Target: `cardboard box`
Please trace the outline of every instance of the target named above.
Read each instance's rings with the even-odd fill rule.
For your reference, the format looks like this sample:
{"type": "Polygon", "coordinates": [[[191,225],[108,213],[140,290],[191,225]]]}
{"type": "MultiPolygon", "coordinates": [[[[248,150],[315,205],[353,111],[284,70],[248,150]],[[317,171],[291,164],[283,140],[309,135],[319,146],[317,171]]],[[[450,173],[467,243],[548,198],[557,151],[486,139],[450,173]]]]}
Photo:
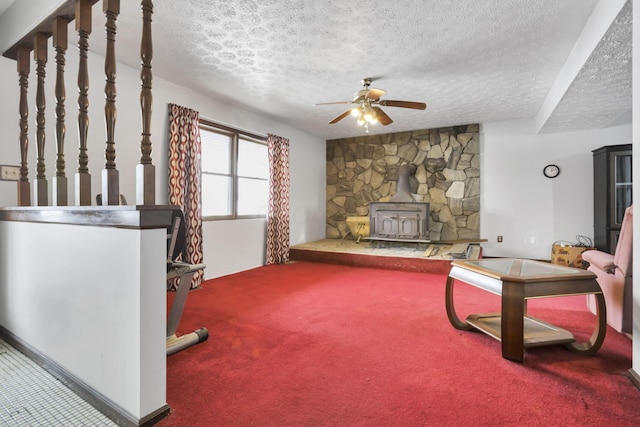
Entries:
{"type": "Polygon", "coordinates": [[[554,264],[577,268],[586,269],[589,265],[582,258],[582,253],[586,251],[596,249],[592,247],[555,242],[552,246],[551,262],[554,264]]]}

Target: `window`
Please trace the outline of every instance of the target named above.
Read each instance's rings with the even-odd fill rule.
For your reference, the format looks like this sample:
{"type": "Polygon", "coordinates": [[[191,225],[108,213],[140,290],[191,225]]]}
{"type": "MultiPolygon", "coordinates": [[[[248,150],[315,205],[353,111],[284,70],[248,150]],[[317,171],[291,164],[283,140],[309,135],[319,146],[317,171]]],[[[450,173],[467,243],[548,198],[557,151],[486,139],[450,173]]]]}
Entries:
{"type": "Polygon", "coordinates": [[[201,120],[200,126],[202,149],[201,157],[202,169],[201,179],[202,187],[202,216],[206,219],[228,219],[266,217],[268,202],[268,155],[266,142],[261,138],[223,126],[201,120]]]}

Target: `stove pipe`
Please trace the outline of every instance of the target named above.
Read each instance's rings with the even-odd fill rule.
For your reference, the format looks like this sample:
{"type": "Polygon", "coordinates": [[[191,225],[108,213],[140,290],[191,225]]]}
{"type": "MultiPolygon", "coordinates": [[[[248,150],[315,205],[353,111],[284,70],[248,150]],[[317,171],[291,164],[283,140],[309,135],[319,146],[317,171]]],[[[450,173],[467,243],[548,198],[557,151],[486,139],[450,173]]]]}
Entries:
{"type": "Polygon", "coordinates": [[[416,165],[405,164],[399,167],[396,188],[396,193],[392,197],[390,201],[393,202],[416,202],[413,196],[411,193],[410,188],[409,177],[415,174],[417,169],[416,165]]]}

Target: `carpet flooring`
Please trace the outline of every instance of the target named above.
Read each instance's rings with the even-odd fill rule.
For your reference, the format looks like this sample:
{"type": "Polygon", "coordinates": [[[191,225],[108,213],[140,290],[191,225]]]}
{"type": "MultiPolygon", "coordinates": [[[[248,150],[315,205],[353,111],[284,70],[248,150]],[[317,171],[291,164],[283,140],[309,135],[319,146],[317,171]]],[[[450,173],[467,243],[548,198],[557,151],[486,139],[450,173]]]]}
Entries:
{"type": "MultiPolygon", "coordinates": [[[[535,426],[633,426],[640,420],[640,392],[627,377],[631,363],[631,340],[609,328],[602,349],[593,357],[574,354],[560,345],[527,349],[524,364],[502,359],[499,342],[481,333],[455,330],[448,322],[444,306],[445,275],[301,262],[282,265],[262,267],[204,282],[201,288],[190,293],[179,331],[184,333],[203,326],[209,328],[209,340],[169,357],[167,369],[167,400],[173,412],[158,426],[489,426],[502,425],[535,426]]],[[[586,309],[584,296],[530,300],[529,313],[572,331],[580,342],[589,338],[596,320],[586,309]]],[[[461,284],[455,287],[456,308],[461,319],[468,314],[499,311],[500,301],[498,296],[461,284]]]]}

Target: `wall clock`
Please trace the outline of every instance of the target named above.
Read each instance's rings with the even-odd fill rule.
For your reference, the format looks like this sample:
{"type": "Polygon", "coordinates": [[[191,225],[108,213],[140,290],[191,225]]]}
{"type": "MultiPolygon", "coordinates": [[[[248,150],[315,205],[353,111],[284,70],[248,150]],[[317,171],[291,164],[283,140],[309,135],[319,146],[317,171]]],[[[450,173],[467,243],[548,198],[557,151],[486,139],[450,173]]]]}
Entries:
{"type": "Polygon", "coordinates": [[[548,164],[550,165],[545,166],[543,170],[544,175],[548,178],[553,178],[557,177],[560,173],[560,169],[557,165],[553,164],[548,164]]]}

